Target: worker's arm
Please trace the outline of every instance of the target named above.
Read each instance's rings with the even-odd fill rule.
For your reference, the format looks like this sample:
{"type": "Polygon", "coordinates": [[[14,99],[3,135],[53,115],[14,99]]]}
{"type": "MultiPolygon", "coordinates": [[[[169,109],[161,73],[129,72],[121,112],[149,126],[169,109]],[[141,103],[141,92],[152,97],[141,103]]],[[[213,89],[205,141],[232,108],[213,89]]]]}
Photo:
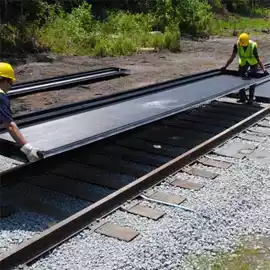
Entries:
{"type": "Polygon", "coordinates": [[[269,73],[266,69],[263,63],[263,62],[259,56],[258,62],[265,75],[269,75],[269,73]]]}
{"type": "Polygon", "coordinates": [[[255,47],[253,53],[255,57],[256,57],[259,64],[261,68],[265,74],[269,75],[268,71],[266,69],[262,60],[259,55],[257,47],[255,47]]]}
{"type": "Polygon", "coordinates": [[[228,69],[227,68],[234,60],[237,55],[238,54],[233,53],[230,58],[227,62],[225,66],[224,65],[224,69],[228,69]]]}
{"type": "Polygon", "coordinates": [[[237,47],[238,46],[234,45],[233,52],[231,56],[224,67],[222,68],[226,70],[229,65],[233,62],[237,55],[237,47]]]}
{"type": "Polygon", "coordinates": [[[32,162],[42,158],[42,154],[40,153],[39,149],[34,148],[31,144],[28,143],[24,137],[15,123],[15,122],[11,121],[13,122],[4,122],[4,125],[8,131],[11,136],[20,147],[20,149],[27,157],[30,162],[32,162]]]}
{"type": "Polygon", "coordinates": [[[5,121],[4,124],[4,126],[7,130],[11,136],[20,147],[21,147],[28,143],[27,142],[26,140],[15,123],[16,122],[10,121],[12,122],[5,121]]]}
{"type": "Polygon", "coordinates": [[[39,150],[35,148],[30,144],[28,143],[24,137],[15,123],[12,118],[12,114],[10,109],[9,102],[7,99],[2,99],[0,105],[0,118],[1,122],[3,122],[4,126],[7,130],[11,136],[20,147],[20,149],[27,157],[30,162],[35,161],[42,157],[39,150]]]}
{"type": "Polygon", "coordinates": [[[10,108],[10,104],[8,98],[5,97],[7,96],[1,96],[0,105],[0,110],[1,122],[3,122],[4,126],[7,130],[11,136],[20,147],[21,147],[27,143],[27,142],[19,130],[17,126],[13,120],[12,113],[10,108]]]}

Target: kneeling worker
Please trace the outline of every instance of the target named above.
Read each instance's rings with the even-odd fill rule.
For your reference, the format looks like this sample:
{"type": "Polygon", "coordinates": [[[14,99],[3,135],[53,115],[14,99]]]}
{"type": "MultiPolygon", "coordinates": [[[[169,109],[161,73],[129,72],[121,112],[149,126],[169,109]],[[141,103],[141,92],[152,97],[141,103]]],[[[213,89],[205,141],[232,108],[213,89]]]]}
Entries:
{"type": "MultiPolygon", "coordinates": [[[[257,73],[258,69],[258,65],[261,65],[260,66],[263,71],[265,75],[270,75],[269,74],[264,65],[260,57],[258,52],[257,43],[249,39],[249,35],[245,33],[244,33],[239,36],[238,43],[234,45],[233,52],[230,58],[222,69],[222,70],[226,70],[227,68],[233,61],[237,55],[238,53],[239,61],[239,67],[238,71],[240,76],[244,77],[248,71],[249,67],[251,75],[257,73]]],[[[245,90],[241,90],[239,93],[240,97],[240,102],[245,102],[247,98],[246,95],[245,90]]],[[[251,94],[250,92],[249,103],[252,103],[254,95],[254,90],[253,90],[251,94]]]]}
{"type": "Polygon", "coordinates": [[[29,144],[21,133],[17,126],[13,120],[11,111],[10,106],[10,102],[7,93],[10,89],[12,85],[16,80],[15,78],[14,71],[10,64],[6,63],[0,63],[0,124],[3,124],[11,136],[20,147],[20,149],[27,157],[30,162],[33,162],[39,159],[39,150],[34,148],[29,144]]]}

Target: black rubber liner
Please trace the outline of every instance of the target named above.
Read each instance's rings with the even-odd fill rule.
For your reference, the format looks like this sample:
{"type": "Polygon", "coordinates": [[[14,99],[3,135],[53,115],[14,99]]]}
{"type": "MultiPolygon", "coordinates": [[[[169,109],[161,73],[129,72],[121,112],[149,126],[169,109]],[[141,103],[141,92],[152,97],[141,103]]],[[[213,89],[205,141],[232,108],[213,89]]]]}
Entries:
{"type": "MultiPolygon", "coordinates": [[[[86,145],[113,135],[153,122],[199,105],[209,101],[247,87],[253,84],[261,84],[266,81],[270,80],[270,75],[264,78],[244,80],[240,77],[218,73],[215,74],[208,72],[205,77],[192,76],[188,84],[185,79],[179,80],[175,80],[138,89],[133,93],[122,95],[122,98],[115,98],[103,100],[99,103],[92,103],[92,107],[75,113],[73,109],[63,117],[40,123],[33,126],[23,127],[22,132],[32,144],[45,152],[45,156],[50,156],[86,145]]],[[[0,138],[6,139],[12,141],[8,133],[2,133],[0,138]]]]}
{"type": "Polygon", "coordinates": [[[126,76],[130,74],[130,70],[113,67],[108,68],[100,69],[61,76],[45,79],[44,79],[17,84],[16,83],[8,93],[9,98],[14,98],[26,95],[43,91],[55,90],[69,87],[80,84],[87,83],[93,83],[99,81],[112,79],[117,77],[126,76]]]}
{"type": "Polygon", "coordinates": [[[255,91],[255,96],[259,98],[264,98],[264,100],[270,103],[270,82],[263,84],[257,87],[255,91]]]}
{"type": "MultiPolygon", "coordinates": [[[[141,95],[145,95],[161,91],[167,88],[182,85],[212,77],[214,76],[221,75],[220,70],[213,70],[205,72],[199,73],[168,81],[151,85],[144,87],[138,88],[124,92],[116,93],[109,95],[90,99],[66,105],[57,106],[49,109],[40,110],[34,112],[21,114],[13,116],[14,119],[19,127],[25,127],[29,125],[34,125],[38,123],[65,116],[89,110],[100,106],[104,106],[110,104],[114,102],[120,102],[129,99],[133,97],[137,97],[141,95]]],[[[0,125],[0,133],[5,132],[4,126],[0,125]]]]}

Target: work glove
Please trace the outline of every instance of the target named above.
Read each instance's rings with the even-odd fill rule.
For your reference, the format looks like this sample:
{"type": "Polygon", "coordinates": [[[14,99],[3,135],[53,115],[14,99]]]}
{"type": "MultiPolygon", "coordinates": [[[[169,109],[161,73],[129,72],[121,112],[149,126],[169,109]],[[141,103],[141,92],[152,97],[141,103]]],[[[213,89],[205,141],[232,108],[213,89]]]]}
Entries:
{"type": "Polygon", "coordinates": [[[26,144],[20,149],[27,157],[30,162],[33,162],[39,160],[41,157],[42,159],[42,154],[39,149],[34,148],[31,144],[28,143],[26,144]]]}
{"type": "Polygon", "coordinates": [[[270,74],[269,73],[266,69],[264,72],[264,76],[265,74],[266,76],[270,74]]]}

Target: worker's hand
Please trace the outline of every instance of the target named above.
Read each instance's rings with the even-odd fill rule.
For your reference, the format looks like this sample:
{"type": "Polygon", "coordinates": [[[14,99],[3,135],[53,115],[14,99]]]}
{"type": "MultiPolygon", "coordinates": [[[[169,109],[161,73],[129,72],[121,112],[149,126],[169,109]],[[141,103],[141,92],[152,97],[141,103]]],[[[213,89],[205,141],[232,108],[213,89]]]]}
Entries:
{"type": "Polygon", "coordinates": [[[264,72],[264,76],[265,74],[266,76],[270,74],[269,73],[266,69],[264,72]]]}
{"type": "Polygon", "coordinates": [[[226,71],[226,67],[225,66],[221,68],[221,72],[225,72],[226,71]]]}
{"type": "Polygon", "coordinates": [[[20,149],[27,157],[30,162],[33,162],[38,160],[43,157],[42,156],[42,155],[39,149],[34,148],[31,144],[28,143],[26,144],[20,149]]]}

